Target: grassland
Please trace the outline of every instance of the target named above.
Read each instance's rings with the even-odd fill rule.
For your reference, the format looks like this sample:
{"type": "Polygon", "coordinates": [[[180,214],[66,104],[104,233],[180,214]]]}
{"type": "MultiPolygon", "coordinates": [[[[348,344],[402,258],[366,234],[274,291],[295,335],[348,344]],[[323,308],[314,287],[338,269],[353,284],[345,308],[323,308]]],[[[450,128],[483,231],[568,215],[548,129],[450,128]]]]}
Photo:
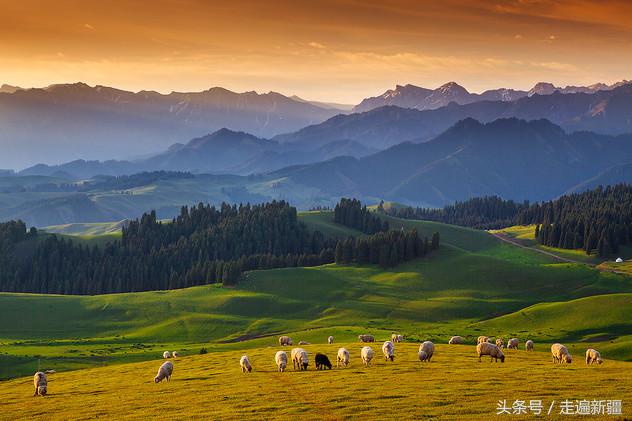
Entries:
{"type": "MultiPolygon", "coordinates": [[[[507,351],[506,363],[477,362],[474,345],[438,345],[432,363],[421,364],[417,359],[417,344],[397,344],[395,362],[386,362],[377,355],[370,367],[361,367],[359,359],[360,344],[353,342],[325,345],[321,335],[319,344],[305,346],[311,357],[317,352],[327,353],[332,361],[338,346],[346,346],[351,354],[351,367],[321,371],[294,372],[291,366],[286,373],[277,373],[273,358],[278,346],[258,347],[247,351],[254,368],[251,374],[242,374],[238,365],[242,350],[220,352],[204,355],[187,355],[174,361],[174,372],[171,382],[153,383],[153,377],[162,361],[158,360],[70,372],[60,372],[49,375],[49,394],[43,398],[32,398],[32,377],[21,378],[0,383],[0,400],[3,404],[0,419],[85,419],[89,418],[128,419],[162,418],[167,419],[319,419],[389,419],[395,415],[399,419],[439,418],[446,419],[488,419],[495,416],[499,400],[506,399],[510,406],[514,400],[542,400],[546,411],[554,400],[555,407],[550,418],[559,420],[559,403],[564,400],[623,400],[623,416],[631,415],[628,403],[632,400],[632,382],[622,380],[632,376],[632,363],[608,360],[599,366],[585,366],[580,355],[568,366],[553,365],[548,352],[507,351]]],[[[372,347],[379,353],[379,343],[372,347]]]]}

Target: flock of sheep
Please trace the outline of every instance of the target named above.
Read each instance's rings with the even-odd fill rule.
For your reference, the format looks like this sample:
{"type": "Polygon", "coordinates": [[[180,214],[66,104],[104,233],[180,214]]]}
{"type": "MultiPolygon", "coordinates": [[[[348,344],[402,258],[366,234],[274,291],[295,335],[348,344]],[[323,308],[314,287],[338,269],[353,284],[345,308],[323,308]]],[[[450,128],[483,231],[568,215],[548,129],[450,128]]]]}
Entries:
{"type": "MultiPolygon", "coordinates": [[[[505,362],[505,357],[503,351],[505,344],[501,338],[496,339],[494,344],[488,336],[478,336],[476,349],[480,363],[482,356],[490,356],[490,360],[505,362]]],[[[307,370],[309,363],[308,353],[302,348],[292,348],[290,356],[295,370],[307,370]]],[[[564,345],[556,343],[551,346],[553,362],[570,364],[572,360],[571,354],[564,345]]],[[[382,353],[386,361],[394,361],[395,355],[395,343],[404,341],[402,335],[393,334],[391,340],[383,342],[382,353]]],[[[419,346],[418,357],[421,362],[430,362],[434,354],[435,346],[431,341],[425,341],[419,346]]],[[[45,396],[47,392],[47,379],[45,373],[38,371],[34,376],[35,396],[45,396]]],[[[154,379],[155,383],[159,383],[165,379],[169,382],[173,372],[173,365],[172,361],[166,361],[160,367],[154,379]]],[[[349,351],[342,346],[337,352],[336,367],[345,367],[349,366],[350,356],[349,351]]],[[[318,353],[314,356],[316,369],[332,369],[332,364],[326,354],[318,353]]],[[[284,351],[277,351],[274,359],[279,372],[284,372],[288,364],[288,354],[284,351]]],[[[369,367],[374,356],[374,352],[370,346],[363,346],[360,353],[362,364],[369,367]]],[[[586,350],[586,364],[603,363],[600,353],[596,350],[591,348],[586,350]]],[[[243,355],[240,359],[241,372],[248,373],[252,371],[252,365],[247,355],[243,355]]],[[[361,343],[372,343],[376,340],[373,335],[364,334],[357,337],[361,343]]],[[[280,336],[279,341],[279,346],[292,346],[294,341],[288,336],[280,336]]],[[[519,341],[516,337],[507,342],[506,349],[518,349],[519,341]]],[[[464,344],[465,340],[460,336],[453,336],[447,344],[464,344]]],[[[166,351],[162,354],[164,359],[178,358],[179,353],[166,351]]],[[[532,340],[527,340],[525,344],[526,351],[533,351],[534,344],[532,340]]],[[[334,340],[333,336],[328,336],[327,344],[333,344],[334,340]]],[[[309,344],[302,340],[299,344],[309,344]]]]}

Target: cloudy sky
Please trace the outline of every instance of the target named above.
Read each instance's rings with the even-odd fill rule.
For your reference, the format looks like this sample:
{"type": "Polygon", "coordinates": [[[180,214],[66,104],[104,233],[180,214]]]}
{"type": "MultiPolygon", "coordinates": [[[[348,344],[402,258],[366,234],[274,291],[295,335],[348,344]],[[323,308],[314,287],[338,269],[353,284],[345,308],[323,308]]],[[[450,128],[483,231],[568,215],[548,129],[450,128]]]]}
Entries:
{"type": "Polygon", "coordinates": [[[78,81],[135,90],[150,89],[162,92],[200,90],[219,85],[237,91],[279,92],[319,100],[353,103],[399,84],[411,83],[432,88],[454,80],[475,92],[498,87],[530,88],[537,81],[550,81],[557,85],[584,84],[632,79],[632,1],[559,1],[515,0],[478,2],[465,0],[424,1],[404,0],[242,0],[220,1],[184,0],[104,0],[0,0],[0,82],[27,87],[78,81]]]}

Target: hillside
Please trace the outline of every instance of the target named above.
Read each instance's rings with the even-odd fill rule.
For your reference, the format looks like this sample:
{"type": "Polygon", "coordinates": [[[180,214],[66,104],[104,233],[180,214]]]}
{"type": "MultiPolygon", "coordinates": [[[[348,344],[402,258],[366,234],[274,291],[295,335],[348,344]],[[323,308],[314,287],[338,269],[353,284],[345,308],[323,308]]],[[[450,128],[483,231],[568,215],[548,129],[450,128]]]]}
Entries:
{"type": "MultiPolygon", "coordinates": [[[[374,266],[332,265],[310,268],[293,268],[248,272],[235,289],[212,285],[169,291],[90,296],[51,296],[15,294],[0,294],[0,319],[7,321],[0,328],[0,340],[6,353],[0,359],[12,364],[1,364],[3,378],[31,372],[37,365],[36,355],[46,367],[62,370],[104,364],[152,359],[164,347],[196,352],[202,347],[217,351],[274,345],[278,333],[291,332],[293,336],[312,342],[331,334],[348,342],[363,331],[391,333],[395,329],[410,338],[432,337],[442,344],[454,333],[475,337],[482,333],[507,336],[529,337],[540,343],[562,338],[578,350],[592,342],[581,342],[594,335],[609,335],[610,344],[597,343],[608,359],[632,360],[630,324],[612,314],[594,313],[593,330],[588,332],[585,324],[566,323],[556,330],[558,313],[548,316],[550,329],[522,322],[519,317],[495,318],[546,302],[563,302],[599,295],[626,298],[632,291],[631,278],[574,264],[554,264],[554,259],[500,242],[487,233],[443,224],[390,219],[391,228],[416,227],[421,234],[440,231],[442,248],[427,258],[410,262],[386,271],[374,266]],[[478,324],[483,320],[494,320],[493,328],[478,324]]],[[[308,224],[331,225],[325,214],[312,213],[302,217],[308,224]]]]}
{"type": "MultiPolygon", "coordinates": [[[[371,367],[361,367],[359,355],[360,343],[348,341],[325,345],[322,336],[316,345],[304,346],[312,359],[308,372],[294,372],[291,365],[285,373],[277,373],[273,358],[278,346],[247,350],[254,371],[248,375],[240,373],[238,363],[243,349],[205,355],[190,353],[174,361],[174,372],[170,383],[153,384],[152,378],[162,362],[154,356],[153,361],[71,372],[59,372],[49,375],[48,395],[44,398],[32,398],[32,377],[0,383],[0,399],[4,402],[3,415],[13,418],[46,419],[90,418],[97,417],[139,419],[158,413],[164,418],[181,418],[184,413],[193,418],[207,418],[211,407],[213,418],[237,420],[271,414],[277,418],[326,419],[353,418],[387,419],[395,413],[401,418],[440,417],[451,419],[489,419],[496,414],[499,400],[505,399],[510,407],[514,400],[542,400],[544,414],[555,400],[555,409],[551,418],[558,419],[559,403],[566,399],[621,399],[623,415],[630,413],[626,403],[632,399],[632,383],[619,380],[632,375],[632,364],[608,360],[600,366],[586,366],[580,361],[569,366],[554,366],[550,360],[550,354],[542,347],[535,352],[507,351],[506,363],[477,362],[473,345],[437,345],[432,363],[420,364],[416,357],[418,344],[397,344],[395,363],[386,362],[377,354],[371,367]],[[339,345],[350,351],[350,367],[321,371],[312,370],[315,352],[325,352],[332,360],[339,345]]],[[[379,343],[372,346],[378,353],[379,343]]]]}

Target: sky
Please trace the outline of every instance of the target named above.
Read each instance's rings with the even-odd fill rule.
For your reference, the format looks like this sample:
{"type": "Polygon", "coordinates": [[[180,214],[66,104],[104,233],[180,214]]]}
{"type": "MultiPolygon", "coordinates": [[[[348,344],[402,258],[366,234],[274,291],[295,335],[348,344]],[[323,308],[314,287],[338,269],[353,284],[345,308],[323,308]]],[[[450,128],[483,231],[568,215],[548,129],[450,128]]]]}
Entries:
{"type": "Polygon", "coordinates": [[[539,81],[549,81],[559,86],[614,82],[632,78],[632,1],[566,1],[514,0],[492,1],[444,0],[440,1],[404,0],[233,0],[229,1],[173,0],[82,0],[0,0],[0,82],[29,88],[80,81],[132,90],[181,91],[200,91],[217,85],[236,91],[278,92],[314,100],[355,104],[365,97],[377,95],[397,84],[411,84],[432,88],[453,80],[474,92],[501,87],[528,89],[539,81]]]}

